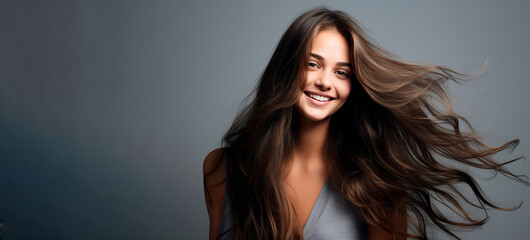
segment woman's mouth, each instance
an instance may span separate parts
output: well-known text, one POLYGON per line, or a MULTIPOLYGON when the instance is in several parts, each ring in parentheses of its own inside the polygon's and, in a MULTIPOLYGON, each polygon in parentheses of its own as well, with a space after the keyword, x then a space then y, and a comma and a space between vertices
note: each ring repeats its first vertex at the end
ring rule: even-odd
POLYGON ((304 95, 305 94, 309 97, 318 101, 322 102, 326 102, 334 99, 326 96, 319 95, 311 92, 304 91, 304 95))
POLYGON ((319 107, 323 107, 331 103, 331 101, 335 99, 329 96, 325 96, 312 92, 304 91, 304 93, 311 104, 313 106, 319 107))

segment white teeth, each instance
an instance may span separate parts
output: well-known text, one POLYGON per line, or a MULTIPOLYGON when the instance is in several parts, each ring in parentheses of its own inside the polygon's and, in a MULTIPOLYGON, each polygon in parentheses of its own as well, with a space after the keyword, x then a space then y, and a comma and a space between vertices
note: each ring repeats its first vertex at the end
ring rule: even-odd
POLYGON ((328 101, 331 99, 328 97, 326 97, 310 93, 311 94, 307 94, 312 98, 320 101, 328 101))

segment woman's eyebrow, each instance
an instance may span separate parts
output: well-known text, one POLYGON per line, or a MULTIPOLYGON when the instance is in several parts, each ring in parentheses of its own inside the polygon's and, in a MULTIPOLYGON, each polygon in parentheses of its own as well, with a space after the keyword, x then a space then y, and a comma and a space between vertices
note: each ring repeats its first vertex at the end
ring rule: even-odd
POLYGON ((310 53, 311 56, 318 59, 319 60, 323 61, 325 59, 323 57, 319 55, 314 53, 310 53))
MULTIPOLYGON (((310 53, 310 57, 311 56, 321 61, 324 61, 324 57, 322 57, 322 56, 315 53, 310 53)), ((339 62, 335 65, 348 67, 352 68, 352 65, 350 63, 346 62, 339 62)))

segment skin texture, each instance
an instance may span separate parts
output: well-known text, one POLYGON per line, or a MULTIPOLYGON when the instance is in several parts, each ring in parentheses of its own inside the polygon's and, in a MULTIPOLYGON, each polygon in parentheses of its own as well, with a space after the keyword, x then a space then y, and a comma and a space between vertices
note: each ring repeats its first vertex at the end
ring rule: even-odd
MULTIPOLYGON (((311 44, 311 53, 307 67, 306 74, 307 78, 299 99, 295 106, 300 116, 296 125, 294 150, 290 161, 284 165, 285 175, 284 188, 295 210, 300 226, 304 226, 323 186, 328 176, 323 152, 325 147, 331 116, 344 105, 351 89, 351 82, 350 77, 352 73, 348 43, 340 33, 333 29, 320 31, 311 44), (308 92, 319 95, 329 97, 330 101, 323 105, 310 98, 308 92)), ((221 150, 217 149, 210 153, 204 161, 204 173, 214 171, 205 178, 205 193, 208 212, 210 219, 210 239, 215 239, 218 234, 218 228, 222 213, 222 204, 225 192, 226 184, 224 180, 226 176, 226 158, 220 158, 221 150)), ((382 228, 368 224, 368 236, 370 240, 395 239, 382 228)), ((402 214, 390 221, 395 222, 395 226, 406 230, 406 218, 402 214)))

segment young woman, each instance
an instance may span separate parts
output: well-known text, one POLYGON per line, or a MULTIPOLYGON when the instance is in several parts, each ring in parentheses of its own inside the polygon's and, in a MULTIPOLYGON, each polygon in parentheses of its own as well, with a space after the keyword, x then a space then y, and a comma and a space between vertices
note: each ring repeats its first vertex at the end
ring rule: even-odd
POLYGON ((426 238, 426 223, 431 222, 442 230, 455 237, 449 226, 481 226, 486 219, 475 219, 468 215, 461 202, 465 201, 478 208, 497 207, 487 200, 470 174, 442 164, 437 158, 445 158, 478 168, 494 170, 522 182, 526 182, 491 159, 492 155, 507 148, 515 147, 519 141, 514 140, 498 147, 490 147, 479 141, 474 134, 461 132, 459 123, 467 121, 453 112, 444 88, 444 82, 448 80, 460 81, 464 76, 445 67, 421 65, 403 61, 369 42, 353 19, 343 12, 317 8, 302 14, 290 26, 281 39, 255 90, 254 99, 238 116, 224 138, 223 148, 212 151, 206 158, 204 164, 205 195, 210 221, 210 239, 387 239, 426 238), (439 201, 461 216, 461 220, 448 218, 435 207, 434 201, 439 201), (476 200, 468 198, 454 186, 461 182, 470 187, 476 200))

